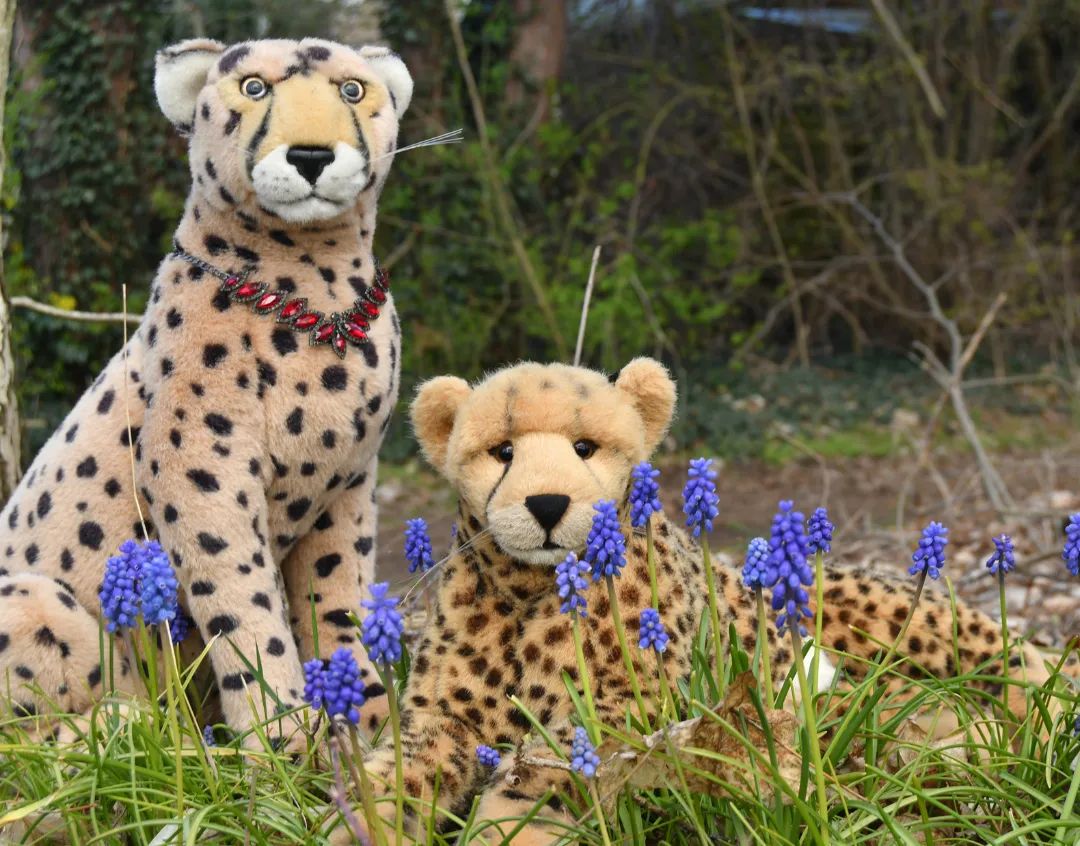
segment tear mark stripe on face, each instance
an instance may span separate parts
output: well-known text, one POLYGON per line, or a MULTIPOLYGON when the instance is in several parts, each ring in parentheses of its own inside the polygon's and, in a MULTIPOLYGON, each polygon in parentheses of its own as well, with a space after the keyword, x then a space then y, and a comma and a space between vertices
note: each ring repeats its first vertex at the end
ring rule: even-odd
POLYGON ((508 475, 510 468, 510 463, 505 463, 503 467, 502 473, 486 499, 484 509, 485 514, 499 488, 508 475))
POLYGON ((274 94, 272 87, 267 97, 267 106, 261 122, 248 145, 246 152, 246 166, 249 179, 253 179, 253 171, 256 163, 255 156, 258 148, 269 132, 269 124, 272 111, 274 94))

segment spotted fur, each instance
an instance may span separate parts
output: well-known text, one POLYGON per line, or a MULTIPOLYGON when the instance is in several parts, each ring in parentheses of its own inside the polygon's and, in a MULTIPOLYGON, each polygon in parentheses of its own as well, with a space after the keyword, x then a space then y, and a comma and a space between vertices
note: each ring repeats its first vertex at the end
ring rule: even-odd
MULTIPOLYGON (((480 795, 479 820, 523 817, 546 793, 550 795, 538 821, 524 827, 512 838, 515 844, 551 843, 570 820, 565 799, 576 793, 565 771, 532 766, 508 753, 496 773, 482 766, 473 752, 478 744, 519 746, 530 724, 508 697, 517 696, 566 750, 570 747, 574 709, 561 678, 579 679, 569 619, 559 609, 553 566, 569 552, 583 550, 595 501, 617 499, 624 526, 628 526, 630 470, 651 454, 667 430, 676 388, 659 363, 637 358, 610 381, 600 373, 561 365, 521 364, 496 373, 474 387, 455 377, 440 377, 423 384, 411 410, 419 442, 435 467, 455 486, 461 500, 454 554, 442 567, 436 602, 416 651, 404 699, 402 746, 407 794, 431 798, 439 781, 438 803, 447 810, 467 812, 472 797, 480 795), (535 496, 565 497, 558 515, 548 500, 537 510, 535 496)), ((825 572, 824 645, 833 661, 858 677, 880 644, 894 641, 910 606, 912 586, 868 571, 828 567, 825 572)), ((653 516, 660 614, 671 639, 662 661, 669 679, 688 677, 693 639, 708 602, 701 550, 678 525, 659 514, 653 516)), ((988 663, 991 674, 1000 631, 988 617, 961 604, 953 616, 947 596, 927 590, 899 652, 912 660, 904 672, 944 677, 988 663), (955 657, 952 648, 954 620, 960 649, 955 657)), ((590 585, 583 628, 584 654, 600 719, 610 725, 624 725, 626 708, 634 708, 605 584, 590 585)), ((627 565, 617 581, 617 598, 630 640, 636 645, 640 612, 651 604, 644 533, 628 530, 627 565)), ((733 625, 743 647, 753 654, 757 638, 756 604, 733 568, 716 564, 722 631, 733 625)), ((366 764, 376 783, 388 791, 394 777, 394 750, 384 741, 366 764)), ((768 640, 776 682, 791 670, 792 650, 770 625, 768 640)), ((637 675, 651 685, 657 673, 655 653, 633 649, 637 675)), ((1026 661, 1031 678, 1039 678, 1039 657, 1028 647, 1015 661, 1026 661)))
MULTIPOLYGON (((158 537, 178 572, 183 610, 195 623, 194 639, 219 637, 210 652, 226 719, 236 730, 246 729, 263 709, 298 705, 303 685, 301 661, 315 656, 315 637, 324 656, 342 643, 353 648, 369 686, 368 720, 377 724, 386 703, 347 614, 357 609, 374 570, 376 455, 398 397, 400 323, 391 298, 370 328, 370 343, 338 359, 329 347, 309 347, 306 337, 219 293, 220 281, 172 254, 159 266, 141 324, 46 444, 0 515, 0 673, 11 700, 24 710, 58 706, 78 712, 103 692, 97 632, 98 592, 105 561, 125 538, 158 537), (249 665, 261 664, 269 696, 259 695, 249 665)), ((187 41, 160 52, 155 84, 162 110, 190 139, 191 192, 175 236, 178 247, 229 274, 251 269, 251 278, 308 300, 309 307, 327 313, 344 310, 373 283, 372 241, 378 193, 390 169, 400 116, 412 90, 402 62, 382 48, 355 49, 312 39, 300 41, 254 41, 228 47, 208 40, 187 41), (312 202, 286 212, 291 195, 259 184, 256 171, 275 155, 284 162, 268 176, 294 188, 308 178, 284 159, 293 148, 330 150, 339 171, 308 181, 312 202), (245 94, 244 83, 255 77, 268 89, 257 100, 245 94), (362 85, 363 96, 354 104, 345 98, 349 79, 362 85)))

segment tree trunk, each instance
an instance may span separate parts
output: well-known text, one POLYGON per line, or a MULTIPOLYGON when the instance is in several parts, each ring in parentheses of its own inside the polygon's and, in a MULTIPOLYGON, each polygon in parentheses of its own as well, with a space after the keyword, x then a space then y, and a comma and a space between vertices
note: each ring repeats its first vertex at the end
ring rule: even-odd
MULTIPOLYGON (((11 345, 10 309, 4 284, 3 267, 0 262, 0 506, 6 501, 13 491, 18 481, 21 469, 20 456, 20 428, 14 377, 14 364, 11 345)), ((0 0, 0 138, 3 130, 4 106, 7 84, 16 0, 0 0)), ((4 167, 4 150, 0 143, 0 189, 4 167)), ((0 245, 4 244, 2 222, 0 218, 0 245)))
POLYGON ((534 125, 545 122, 551 112, 552 94, 552 83, 559 79, 564 66, 568 25, 566 0, 515 0, 514 7, 519 20, 511 58, 516 70, 508 82, 506 94, 508 103, 515 105, 526 102, 531 88, 536 97, 529 124, 534 125))

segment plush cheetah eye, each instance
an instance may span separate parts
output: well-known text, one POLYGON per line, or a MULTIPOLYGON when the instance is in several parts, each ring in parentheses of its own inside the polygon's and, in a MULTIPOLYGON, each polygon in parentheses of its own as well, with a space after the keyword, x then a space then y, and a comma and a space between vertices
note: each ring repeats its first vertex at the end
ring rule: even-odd
POLYGON ((511 441, 505 441, 489 450, 491 455, 504 464, 508 464, 512 462, 514 454, 514 449, 511 441))
POLYGON ((248 97, 254 100, 261 99, 268 91, 268 87, 262 79, 255 76, 244 78, 241 84, 241 91, 248 97))
POLYGON ((356 80, 348 80, 340 85, 341 96, 346 102, 355 104, 363 98, 365 92, 362 84, 356 80))
POLYGON ((593 441, 586 439, 582 439, 574 442, 574 448, 575 452, 580 458, 584 460, 593 456, 598 449, 598 445, 593 441))

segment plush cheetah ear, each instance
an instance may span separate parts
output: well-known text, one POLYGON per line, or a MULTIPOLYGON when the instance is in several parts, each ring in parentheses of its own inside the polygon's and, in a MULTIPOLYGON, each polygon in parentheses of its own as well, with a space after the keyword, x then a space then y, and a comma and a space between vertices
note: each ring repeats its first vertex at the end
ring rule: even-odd
POLYGON ((410 104, 414 85, 413 80, 405 64, 399 56, 388 48, 370 45, 359 48, 360 55, 376 72, 389 91, 397 117, 401 118, 410 104))
POLYGON ((643 421, 645 447, 648 455, 652 453, 666 433, 672 419, 676 398, 676 386, 665 367, 651 358, 640 357, 632 360, 620 371, 614 381, 615 388, 626 393, 643 421))
POLYGON ((210 39, 201 38, 186 40, 161 50, 156 54, 154 86, 159 107, 166 117, 180 130, 189 132, 193 124, 196 102, 199 93, 205 84, 208 73, 225 48, 224 44, 210 39))
POLYGON ((416 437, 425 455, 434 468, 445 475, 448 444, 459 409, 471 393, 471 388, 465 380, 452 376, 440 376, 427 381, 420 386, 410 409, 410 415, 416 437))

